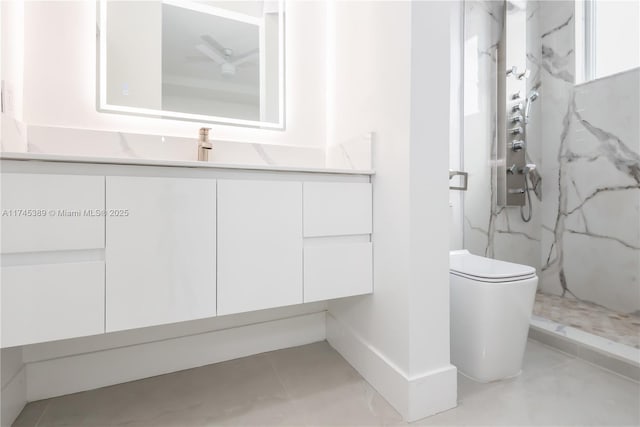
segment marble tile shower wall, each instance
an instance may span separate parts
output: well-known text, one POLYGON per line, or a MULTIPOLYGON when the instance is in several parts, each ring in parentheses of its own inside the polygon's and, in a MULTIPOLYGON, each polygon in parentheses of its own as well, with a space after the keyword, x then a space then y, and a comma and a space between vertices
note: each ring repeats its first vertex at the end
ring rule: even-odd
MULTIPOLYGON (((573 1, 528 1, 527 56, 531 74, 528 85, 541 93, 539 101, 534 103, 527 132, 529 161, 537 164, 542 176, 542 200, 533 199, 533 221, 525 224, 520 218, 519 209, 497 207, 495 203, 495 169, 493 163, 496 140, 494 132, 488 133, 471 117, 465 115, 465 166, 471 174, 469 194, 465 197, 465 247, 475 253, 535 266, 540 272, 540 288, 543 292, 590 301, 620 312, 636 312, 640 310, 640 133, 638 122, 640 115, 640 70, 634 70, 575 86, 575 5, 573 1)), ((490 35, 493 40, 478 50, 479 80, 490 93, 494 84, 490 75, 495 68, 495 55, 483 55, 483 48, 493 49, 503 25, 492 11, 503 2, 468 2, 465 19, 466 41, 474 31, 490 35)), ((495 104, 492 100, 482 113, 483 120, 495 127, 495 104)))
POLYGON ((496 117, 497 89, 495 77, 497 70, 497 52, 502 26, 502 2, 469 0, 465 2, 464 17, 464 96, 463 167, 469 174, 469 189, 464 195, 464 247, 474 253, 491 257, 495 255, 493 241, 495 234, 495 169, 490 166, 495 155, 496 139, 496 117))
MULTIPOLYGON (((504 1, 465 1, 465 56, 464 167, 469 173, 469 191, 465 192, 464 207, 464 247, 474 253, 494 258, 540 267, 540 216, 536 214, 540 207, 540 201, 533 197, 534 218, 527 224, 520 219, 520 208, 496 206, 497 180, 495 164, 497 145, 497 56, 498 44, 504 27, 503 16, 504 1)), ((528 163, 541 164, 541 146, 537 128, 534 132, 528 129, 528 137, 531 142, 528 149, 528 163)), ((533 72, 528 84, 539 87, 540 73, 537 60, 531 57, 528 63, 533 72)), ((538 2, 528 2, 528 17, 530 22, 537 22, 538 2)), ((531 115, 531 122, 539 121, 540 105, 534 103, 531 115)), ((530 45, 530 52, 536 52, 535 47, 530 45)))
POLYGON ((640 140, 638 120, 640 109, 638 98, 640 73, 638 69, 575 86, 575 7, 572 1, 560 2, 542 2, 540 9, 541 68, 542 110, 543 183, 541 265, 541 289, 545 292, 591 301, 620 312, 634 312, 640 310, 640 140))

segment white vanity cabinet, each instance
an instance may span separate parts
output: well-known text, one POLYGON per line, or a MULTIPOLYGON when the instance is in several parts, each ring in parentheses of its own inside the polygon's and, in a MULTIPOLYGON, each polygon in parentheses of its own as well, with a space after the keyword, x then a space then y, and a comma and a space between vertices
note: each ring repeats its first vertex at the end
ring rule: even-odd
POLYGON ((303 303, 302 215, 302 182, 237 180, 219 180, 218 187, 218 314, 222 315, 303 303))
POLYGON ((5 347, 104 333, 104 217, 98 213, 104 208, 104 176, 96 176, 55 174, 1 173, 1 235, 2 267, 0 275, 1 345, 5 347))
POLYGON ((107 332, 216 316, 216 180, 208 179, 153 177, 106 176, 107 219, 106 228, 106 328, 107 332))
POLYGON ((364 294, 373 292, 372 187, 368 175, 300 170, 258 170, 195 164, 185 168, 159 165, 49 161, 35 162, 3 159, 2 188, 1 278, 0 289, 2 348, 193 320, 364 294))

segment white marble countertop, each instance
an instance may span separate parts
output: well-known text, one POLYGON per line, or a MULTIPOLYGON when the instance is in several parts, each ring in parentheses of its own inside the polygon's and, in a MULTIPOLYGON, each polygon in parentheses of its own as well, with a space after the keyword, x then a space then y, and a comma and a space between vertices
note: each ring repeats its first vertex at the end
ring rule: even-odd
POLYGON ((313 173, 339 174, 362 175, 371 175, 375 174, 375 170, 359 170, 303 167, 266 165, 236 164, 231 164, 185 160, 173 160, 129 158, 82 156, 77 156, 54 154, 45 154, 25 152, 0 152, 0 160, 39 161, 94 164, 106 164, 148 166, 174 167, 195 168, 210 168, 244 170, 254 170, 313 173))

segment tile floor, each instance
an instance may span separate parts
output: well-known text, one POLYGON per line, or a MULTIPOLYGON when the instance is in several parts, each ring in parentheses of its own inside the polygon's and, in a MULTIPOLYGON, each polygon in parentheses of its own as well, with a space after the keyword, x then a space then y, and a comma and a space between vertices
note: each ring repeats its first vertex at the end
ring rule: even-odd
MULTIPOLYGON (((303 425, 403 425, 398 413, 374 390, 325 341, 305 346, 277 351, 86 392, 31 403, 22 411, 14 426, 95 426, 118 425, 134 426, 303 425)), ((422 425, 638 425, 640 421, 640 385, 535 342, 529 341, 522 375, 512 380, 487 384, 477 384, 459 375, 459 407, 417 422, 422 425)))
POLYGON ((599 305, 569 297, 565 297, 537 292, 533 313, 536 315, 564 325, 571 326, 607 339, 640 349, 640 314, 636 313, 627 314, 615 312, 599 305))

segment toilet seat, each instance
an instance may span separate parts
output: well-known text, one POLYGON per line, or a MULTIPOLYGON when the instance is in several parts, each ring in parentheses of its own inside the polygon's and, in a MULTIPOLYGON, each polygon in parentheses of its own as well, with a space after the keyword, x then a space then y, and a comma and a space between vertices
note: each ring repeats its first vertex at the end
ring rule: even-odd
POLYGON ((471 254, 466 250, 450 251, 450 273, 457 276, 487 283, 502 283, 506 282, 527 280, 536 276, 536 271, 533 267, 487 258, 478 256, 471 254))

